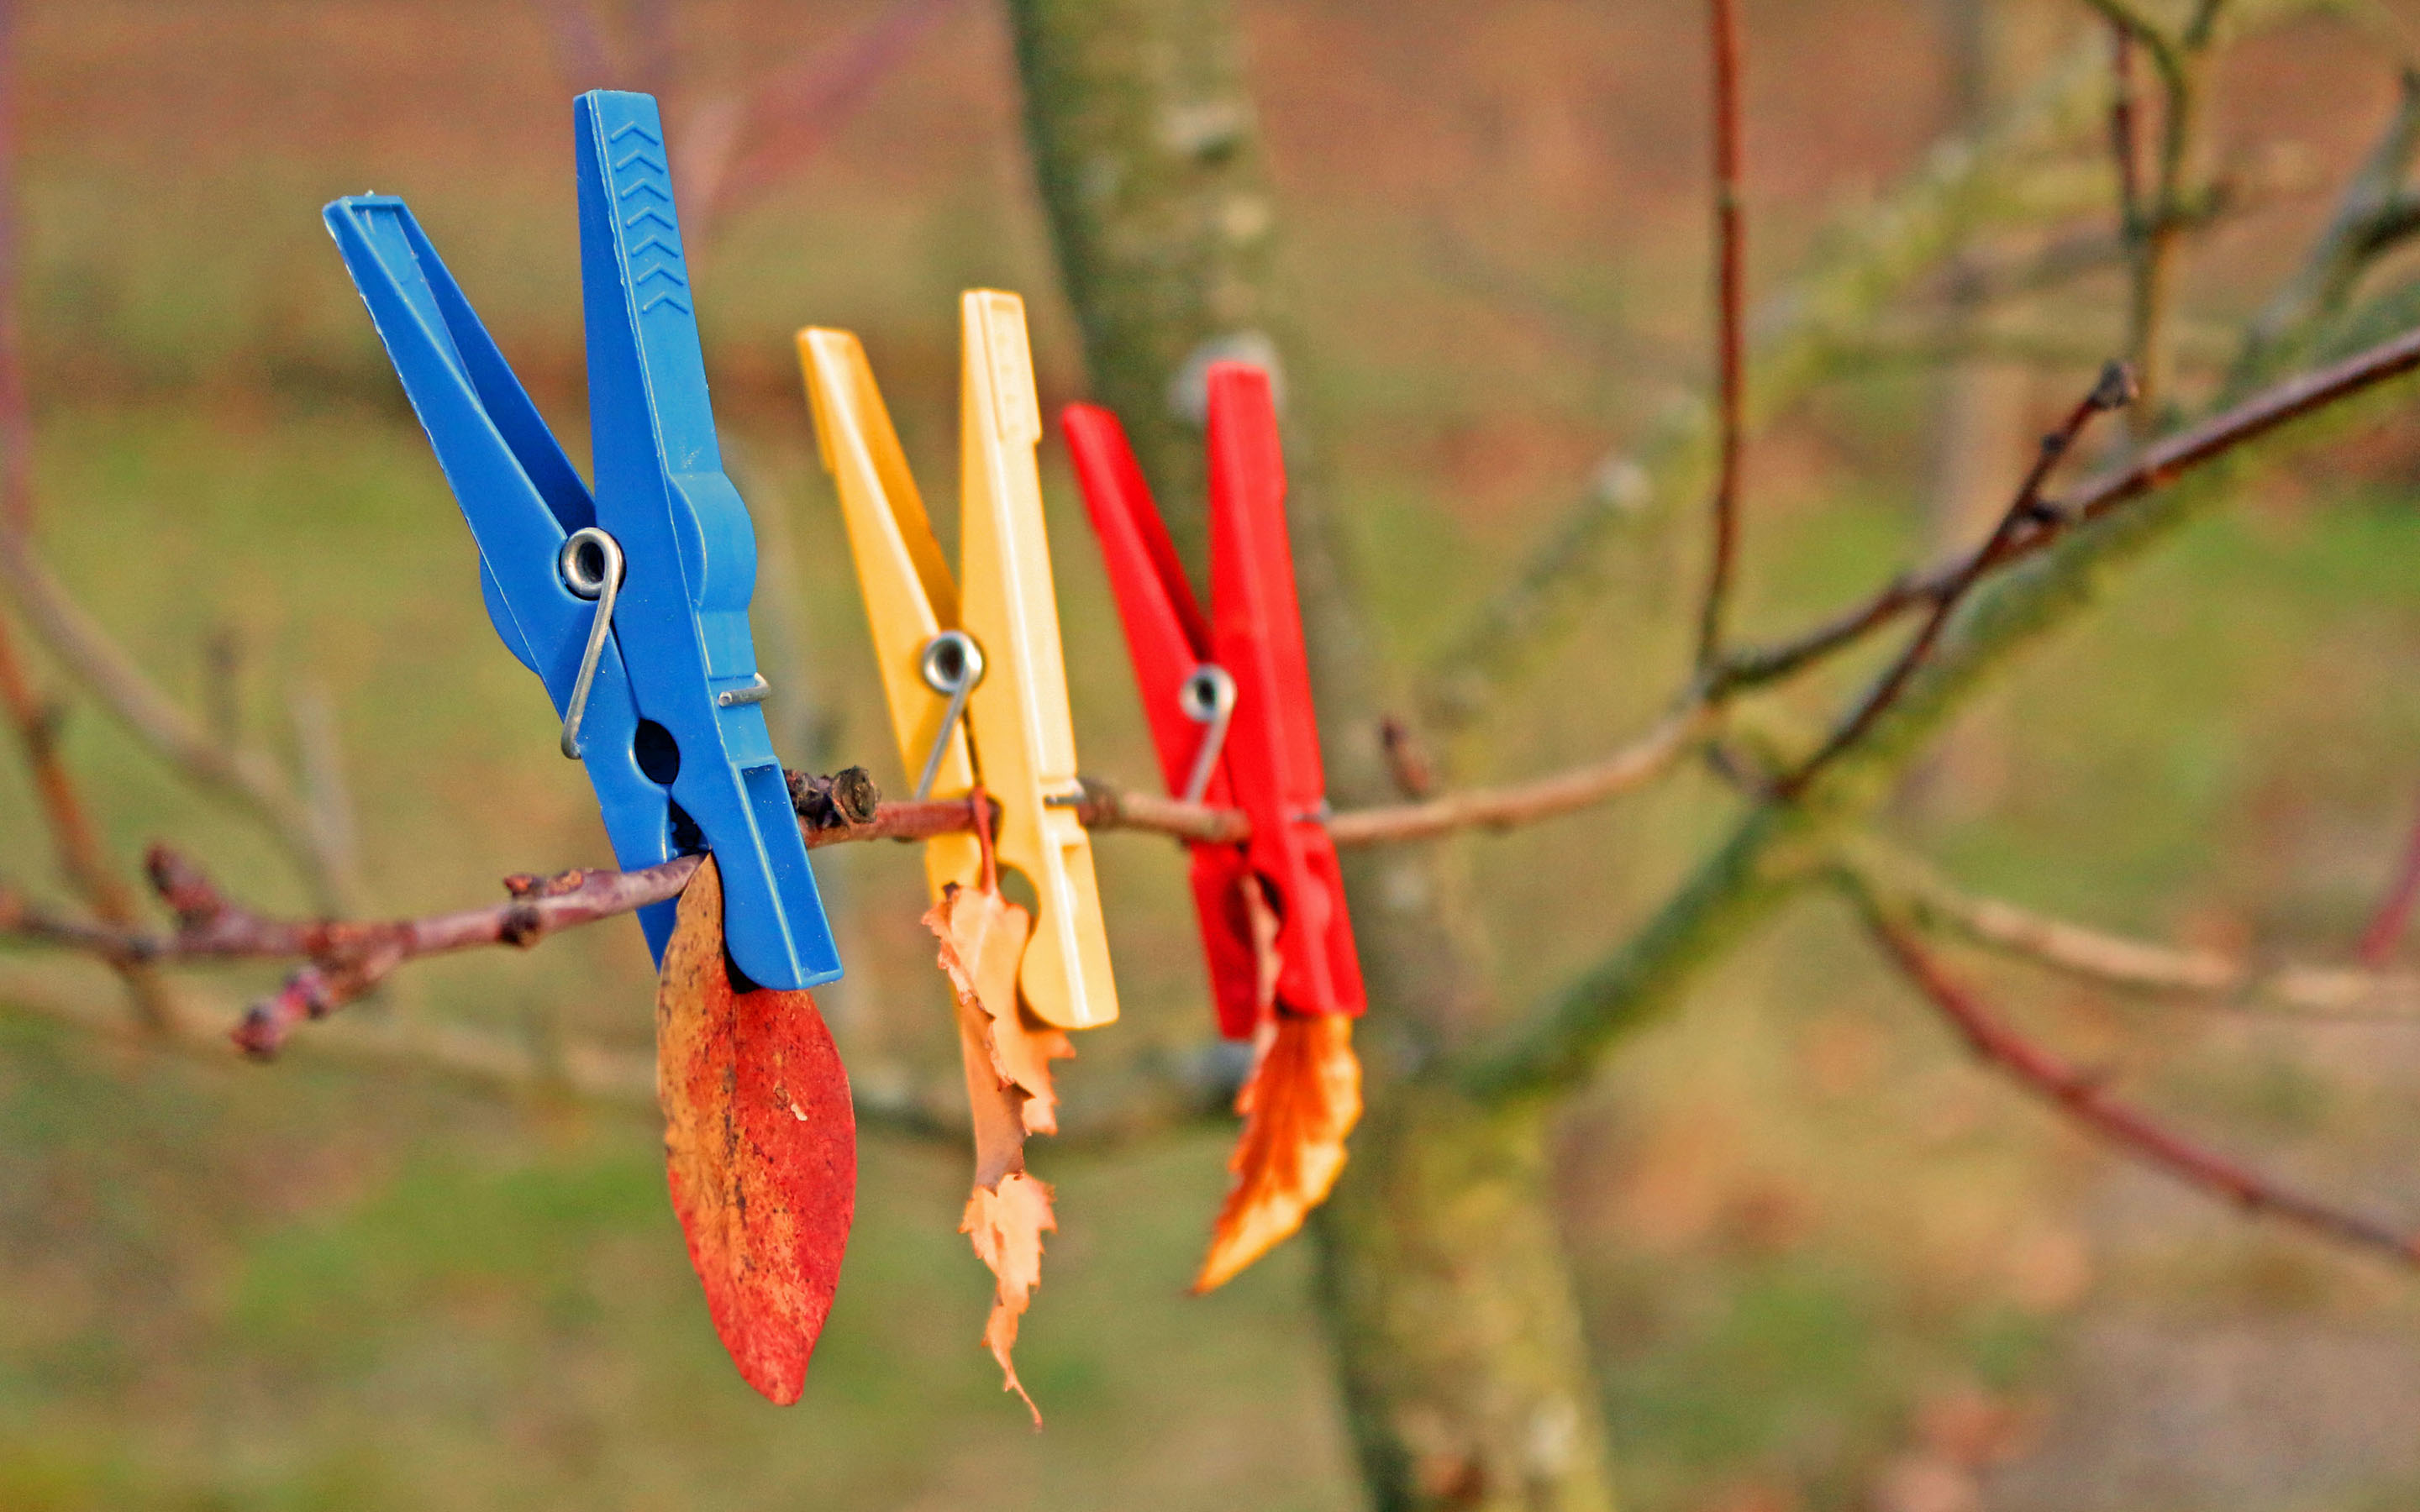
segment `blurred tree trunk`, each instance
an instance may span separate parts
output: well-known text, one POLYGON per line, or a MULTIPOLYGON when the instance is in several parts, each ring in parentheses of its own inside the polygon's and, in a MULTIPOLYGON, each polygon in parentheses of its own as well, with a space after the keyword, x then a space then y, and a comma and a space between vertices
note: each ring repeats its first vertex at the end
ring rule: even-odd
MULTIPOLYGON (((1542 1114, 1483 1112, 1424 1072, 1486 1011, 1485 989, 1436 853, 1401 847, 1348 858, 1348 881, 1372 1002, 1360 1032, 1367 1110, 1344 1178, 1313 1228, 1344 1404, 1374 1504, 1382 1508, 1531 1508, 1601 1512, 1612 1505, 1602 1424, 1570 1276, 1548 1200, 1542 1114)), ((1223 0, 1012 0, 1030 142, 1065 287, 1082 330, 1094 394, 1120 413, 1172 531, 1199 574, 1202 543, 1202 369, 1224 355, 1268 363, 1285 406, 1292 530, 1333 799, 1344 806, 1392 796, 1377 732, 1390 695, 1368 609, 1350 580, 1347 523, 1323 482, 1303 418, 1311 386, 1273 312, 1274 209, 1234 23, 1223 0)))

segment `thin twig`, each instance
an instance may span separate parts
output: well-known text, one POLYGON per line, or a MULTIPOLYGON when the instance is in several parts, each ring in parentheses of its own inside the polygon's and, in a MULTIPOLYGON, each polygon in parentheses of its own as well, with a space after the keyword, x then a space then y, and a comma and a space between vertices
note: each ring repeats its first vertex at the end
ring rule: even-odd
POLYGON ((682 214, 690 234, 703 241, 716 224, 808 163, 865 104, 883 77, 901 66, 957 0, 892 0, 878 14, 839 43, 820 45, 798 63, 781 69, 742 98, 717 100, 701 107, 719 140, 720 151, 686 156, 682 214))
MULTIPOLYGON (((1946 140, 1879 204, 1861 206, 1811 268, 1760 304, 1747 323, 1754 387, 1743 396, 1747 425, 1760 426, 1837 371, 1839 343, 1869 327, 1880 312, 1962 246, 1974 215, 2061 143, 2081 116, 2098 103, 2103 56, 2097 39, 2058 60, 2039 85, 1974 138, 1946 140)), ((1513 578, 1485 598, 1428 665, 1419 690, 1423 728, 1441 738, 1474 729, 1545 661, 1607 586, 1606 564, 1617 544, 1680 501, 1701 501, 1714 473, 1715 424, 1708 405, 1691 401, 1670 409, 1635 443, 1596 469, 1594 480, 1525 553, 1513 578)))
MULTIPOLYGON (((376 987, 403 964, 425 956, 500 945, 525 948, 554 933, 624 914, 677 896, 698 863, 691 856, 628 872, 597 870, 506 879, 513 897, 505 903, 416 918, 292 920, 262 916, 228 899, 198 867, 165 847, 153 847, 147 868, 154 888, 178 921, 172 934, 61 919, 0 888, 0 936, 141 966, 235 959, 304 962, 273 995, 253 1005, 239 1032, 238 1044, 252 1055, 272 1055, 298 1024, 324 1016, 376 987)), ((1711 729, 1716 712, 1694 698, 1637 741, 1599 762, 1528 783, 1330 815, 1327 825, 1340 846, 1401 843, 1469 828, 1507 828, 1572 812, 1643 785, 1667 770, 1711 729)), ((851 768, 830 779, 792 774, 791 790, 809 848, 877 840, 919 841, 974 828, 975 807, 967 799, 880 804, 861 769, 851 768)), ((1089 829, 1146 831, 1195 842, 1237 843, 1249 838, 1249 825, 1243 812, 1137 793, 1090 779, 1074 811, 1089 829)))
POLYGON ((1711 506, 1713 543, 1699 624, 1698 665, 1702 671, 1717 660, 1738 562, 1740 465, 1744 433, 1745 297, 1744 256, 1745 225, 1741 192, 1741 42, 1735 0, 1709 0, 1713 107, 1714 234, 1716 253, 1716 473, 1711 506))
MULTIPOLYGON (((47 706, 33 689, 16 649, 13 628, 0 617, 0 705, 16 731, 51 837, 59 871, 104 927, 125 930, 136 923, 132 893, 104 862, 98 839, 77 786, 58 748, 57 710, 47 706)), ((135 1014, 148 1029, 165 1028, 177 1011, 165 984, 147 965, 122 960, 112 964, 125 983, 135 1014)))
POLYGON ((2107 1089, 2105 1077, 2071 1064, 1998 1018, 1977 995, 1948 975, 1910 933, 1877 919, 1872 931, 1885 950, 1981 1060, 2006 1072, 2095 1135, 2192 1185, 2227 1200, 2247 1213, 2270 1214, 2332 1240, 2382 1254, 2407 1265, 2420 1265, 2420 1239, 2292 1189, 2167 1127, 2107 1089))
POLYGON ((2133 102, 2127 103, 2128 162, 2120 169, 2121 229, 2130 251, 2130 359, 2144 398, 2133 427, 2141 435, 2158 422, 2166 387, 2165 328, 2172 297, 2173 275, 2197 116, 2200 77, 2197 65, 2206 53, 2219 10, 2216 5, 2203 5, 2180 37, 2172 38, 2123 0, 2087 0, 2129 43, 2116 58, 2129 72, 2119 87, 2121 95, 2132 95, 2131 66, 2135 44, 2149 55, 2159 77, 2163 97, 2161 143, 2148 203, 2132 164, 2133 102))
POLYGON ((2142 193, 2136 117, 2138 100, 2134 69, 2135 37, 2127 27, 2114 23, 2110 25, 2112 93, 2109 118, 2111 148, 2118 180, 2121 244, 2131 244, 2137 235, 2142 216, 2142 193))
MULTIPOLYGON (((134 923, 132 898, 103 860, 100 842, 57 743, 57 711, 38 695, 18 649, 14 628, 0 619, 0 702, 19 737, 63 876, 103 923, 121 928, 134 923)), ((31 414, 24 385, 15 277, 19 235, 15 173, 17 113, 16 82, 17 19, 13 6, 0 10, 0 534, 18 535, 31 531, 33 508, 31 414)), ((137 1016, 151 1029, 166 1027, 176 1010, 163 983, 146 967, 121 963, 117 968, 137 1016)))
POLYGON ((269 763, 255 754, 222 749, 201 726, 150 683, 47 568, 34 548, 35 484, 32 462, 33 431, 23 354, 15 120, 15 18, 13 8, 0 8, 0 579, 26 623, 75 679, 138 736, 199 785, 235 798, 256 816, 301 865, 325 904, 338 907, 345 898, 342 872, 320 850, 308 810, 269 763))
MULTIPOLYGON (((2279 382, 2218 413, 2134 453, 2127 461, 2087 481, 2063 502, 2056 520, 2007 545, 1993 565, 1996 571, 2040 552, 2077 528, 2149 493, 2272 431, 2420 367, 2420 331, 2414 329, 2337 363, 2279 382)), ((1960 581, 1975 559, 1972 552, 1916 574, 1900 576, 1854 608, 1787 641, 1730 654, 1714 676, 1714 695, 1720 697, 1783 679, 1853 645, 1905 613, 1934 603, 1960 581)))
MULTIPOLYGON (((592 1105, 652 1117, 659 1107, 653 1055, 615 1049, 576 1039, 539 1054, 517 1039, 466 1026, 422 1022, 356 1022, 329 1024, 309 1037, 303 1055, 325 1061, 435 1075, 508 1097, 566 1098, 592 1105)), ((1141 1056, 1124 1095, 1078 1104, 1063 1112, 1058 1149, 1120 1146, 1141 1136, 1219 1118, 1227 1112, 1249 1061, 1244 1046, 1218 1041, 1141 1056)), ((923 1079, 905 1067, 861 1060, 850 1070, 851 1101, 857 1125, 892 1136, 963 1146, 967 1114, 956 1077, 923 1079)), ((95 1006, 92 995, 44 973, 0 972, 0 1011, 49 1022, 105 1039, 126 1039, 124 1023, 95 1006)), ((240 1026, 239 1011, 201 995, 171 1032, 144 1036, 139 1043, 225 1064, 228 1041, 240 1026)))
POLYGON ((1500 788, 1468 790, 1417 803, 1341 811, 1329 816, 1326 826, 1336 845, 1346 848, 1414 841, 1471 828, 1502 830, 1570 813, 1639 788, 1666 773, 1714 729, 1719 711, 1694 696, 1642 736, 1601 761, 1539 779, 1500 788))
POLYGON ((129 731, 196 786, 229 799, 258 820, 298 866, 322 902, 336 907, 349 891, 340 868, 324 852, 308 805, 294 793, 273 764, 256 751, 223 748, 201 723, 157 687, 59 581, 37 554, 29 534, 0 526, 0 578, 27 624, 70 672, 77 687, 89 693, 129 731))
POLYGON ((1993 532, 1937 594, 1926 622, 1850 716, 1808 760, 1776 785, 1784 799, 1796 795, 1828 763, 1855 745, 1890 707, 1935 645, 1948 619, 1968 592, 2009 555, 2028 533, 2056 532, 2063 522, 2061 513, 2045 503, 2043 491, 2054 467, 2068 455, 2094 418, 2127 404, 2133 396, 2133 383, 2123 363, 2107 363, 2091 391, 2079 401, 2058 428, 2043 436, 2036 460, 1993 532))
POLYGON ((2420 817, 2414 817, 2396 875, 2363 933, 2355 953, 2364 967, 2382 968, 2393 957, 2397 947, 2406 933, 2414 911, 2420 904, 2420 817))
POLYGON ((1838 858, 1844 881, 1865 908, 1905 927, 1975 945, 2064 974, 2124 991, 2205 998, 2225 1005, 2315 1021, 2420 1023, 2420 975, 2294 964, 2264 965, 2219 951, 2181 948, 2131 938, 2048 916, 2004 901, 1966 894, 1925 865, 1869 836, 1843 842, 1838 858))
POLYGON ((2413 199, 2405 182, 2420 142, 2420 72, 2408 68, 2400 76, 2397 104, 2373 147, 2347 182, 2330 220, 2301 264, 2249 325, 2238 371, 2254 373, 2297 358, 2319 339, 2352 293, 2363 274, 2381 256, 2420 230, 2413 199))

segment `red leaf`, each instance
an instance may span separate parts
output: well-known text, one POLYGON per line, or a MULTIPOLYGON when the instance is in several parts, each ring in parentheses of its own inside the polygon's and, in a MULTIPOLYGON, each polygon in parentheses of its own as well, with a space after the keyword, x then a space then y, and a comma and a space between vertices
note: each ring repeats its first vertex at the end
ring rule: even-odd
POLYGON ((832 1040, 807 991, 734 991, 724 958, 719 872, 709 856, 683 893, 662 966, 657 1009, 659 1081, 670 1190, 717 1332, 747 1382, 777 1404, 797 1401, 814 1347, 830 1309, 853 1214, 856 1172, 853 1110, 845 1075, 832 1040))

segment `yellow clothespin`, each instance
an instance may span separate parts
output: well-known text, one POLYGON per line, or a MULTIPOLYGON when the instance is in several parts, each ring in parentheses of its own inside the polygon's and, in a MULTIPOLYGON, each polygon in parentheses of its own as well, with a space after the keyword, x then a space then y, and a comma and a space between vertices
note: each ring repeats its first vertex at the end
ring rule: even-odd
MULTIPOLYGON (((1071 806, 1080 794, 1035 455, 1042 431, 1022 302, 1015 294, 977 289, 963 294, 961 583, 954 583, 859 341, 849 332, 808 327, 797 336, 821 457, 836 483, 903 764, 923 797, 963 797, 980 779, 1000 810, 997 860, 1023 874, 1038 895, 1038 918, 1018 971, 1023 999, 1042 1020, 1063 1028, 1086 1028, 1112 1022, 1118 1013, 1089 839, 1071 806)), ((981 852, 973 836, 954 833, 927 841, 926 865, 932 890, 978 882, 981 852)))

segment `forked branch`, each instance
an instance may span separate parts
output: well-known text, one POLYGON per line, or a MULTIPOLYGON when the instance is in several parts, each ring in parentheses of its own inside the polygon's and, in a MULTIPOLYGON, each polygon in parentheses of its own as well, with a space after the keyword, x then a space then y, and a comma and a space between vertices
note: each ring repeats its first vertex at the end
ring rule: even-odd
POLYGON ((2325 1202, 2233 1160, 2164 1124, 2109 1090, 2103 1076, 2075 1065, 2037 1043, 1995 1014, 1978 995, 1948 974, 1910 932, 1877 918, 1872 924, 1875 938, 1901 971, 1981 1060, 2009 1075, 2099 1139, 2249 1213, 2270 1215, 2334 1241, 2383 1255, 2406 1265, 2420 1265, 2420 1237, 2325 1202))
MULTIPOLYGON (((2273 431, 2420 367, 2420 331, 2414 329, 2323 368, 2288 378, 2133 454, 2127 460, 2080 485, 2040 526, 1997 547, 1985 578, 2040 553, 2083 524, 2100 518, 2273 431)), ((1980 581, 1973 572, 1988 545, 1919 573, 1896 578, 1860 604, 1791 640, 1730 655, 1716 671, 1713 685, 1715 697, 1784 680, 1855 644, 1902 615, 1939 604, 1947 594, 1962 594, 1980 581)))
POLYGON ((2304 964, 2264 964, 2221 951, 2182 948, 2119 935, 1959 889, 1924 864, 1868 837, 1842 843, 1838 858, 1844 880, 1866 909, 1906 930, 1972 944, 2084 980, 2125 991, 2185 996, 2304 1019, 2420 1022, 2420 975, 2304 964))
POLYGON ((2042 438, 2036 460, 1992 533, 1938 590, 1925 623, 1843 723, 1811 757, 1779 782, 1783 796, 1794 796, 1831 760, 1856 744, 1899 696, 1937 641, 1949 618, 1964 596, 2003 561, 2012 558, 2030 535, 2056 532, 2065 522, 2061 511, 2046 502, 2043 490, 2054 468, 2068 455, 2094 417, 2126 406, 2135 394, 2131 374, 2121 363, 2107 363, 2091 391, 2073 408, 2061 425, 2042 438))

